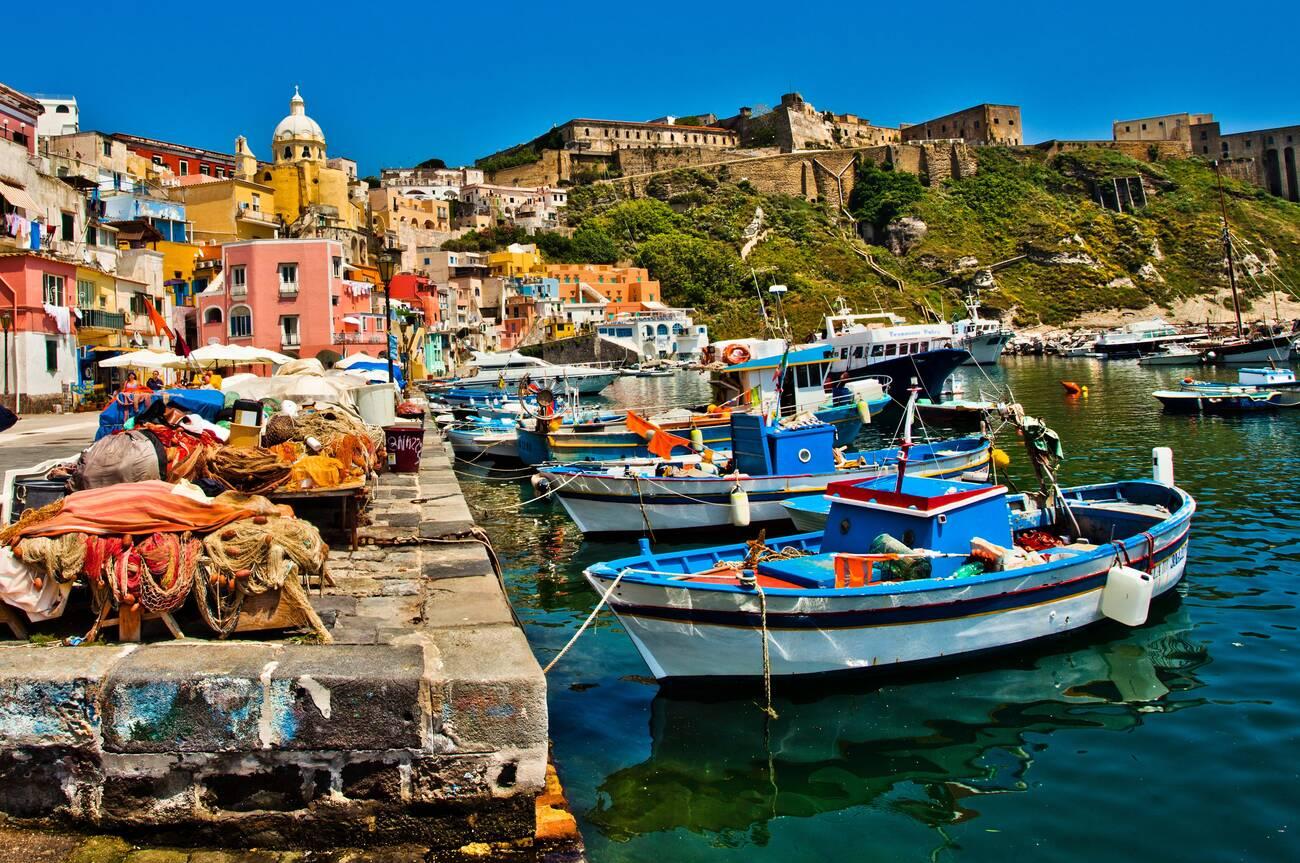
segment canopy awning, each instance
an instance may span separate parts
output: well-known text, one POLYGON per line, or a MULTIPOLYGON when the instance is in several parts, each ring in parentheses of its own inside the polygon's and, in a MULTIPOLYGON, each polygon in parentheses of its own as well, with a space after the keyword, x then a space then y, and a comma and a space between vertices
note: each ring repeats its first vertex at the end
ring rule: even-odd
POLYGON ((25 210, 29 218, 34 218, 42 213, 41 209, 25 190, 0 179, 0 194, 14 206, 25 210))

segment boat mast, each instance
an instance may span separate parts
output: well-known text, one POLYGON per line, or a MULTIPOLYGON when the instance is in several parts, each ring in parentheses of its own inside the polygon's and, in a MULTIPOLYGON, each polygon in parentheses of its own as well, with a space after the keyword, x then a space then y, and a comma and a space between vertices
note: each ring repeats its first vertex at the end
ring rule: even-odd
POLYGON ((903 483, 908 460, 908 454, 913 445, 912 434, 912 426, 917 398, 920 391, 920 387, 911 387, 904 418, 904 436, 900 446, 899 462, 895 492, 901 493, 903 483))
POLYGON ((1219 160, 1214 160, 1213 165, 1215 170, 1222 220, 1222 237, 1228 265, 1228 272, 1234 307, 1236 329, 1236 333, 1239 338, 1243 336, 1243 330, 1239 298, 1235 275, 1234 258, 1225 198, 1223 187, 1219 160))

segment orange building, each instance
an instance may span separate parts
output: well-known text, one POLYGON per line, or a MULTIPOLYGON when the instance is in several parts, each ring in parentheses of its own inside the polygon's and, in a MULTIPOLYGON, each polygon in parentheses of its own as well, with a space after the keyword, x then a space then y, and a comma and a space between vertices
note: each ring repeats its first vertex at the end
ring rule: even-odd
POLYGON ((647 269, 599 264, 551 264, 546 266, 547 276, 558 279, 560 304, 607 301, 606 317, 621 313, 647 310, 647 304, 661 304, 661 291, 659 282, 649 278, 647 269))

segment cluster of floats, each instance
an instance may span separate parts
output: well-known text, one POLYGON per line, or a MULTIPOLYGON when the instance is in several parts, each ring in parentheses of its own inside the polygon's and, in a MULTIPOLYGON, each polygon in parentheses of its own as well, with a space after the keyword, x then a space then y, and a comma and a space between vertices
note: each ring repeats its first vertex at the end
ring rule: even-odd
POLYGON ((964 657, 1062 634, 1109 618, 1134 627, 1145 622, 1152 599, 1170 591, 1182 577, 1194 500, 1173 483, 1172 453, 1155 450, 1153 478, 1062 488, 1054 475, 1062 453, 1056 434, 1013 404, 989 405, 980 414, 1021 434, 1038 481, 1038 491, 1014 492, 997 480, 1009 457, 991 444, 986 421, 978 434, 921 442, 912 437, 916 413, 942 407, 937 397, 954 369, 969 359, 969 351, 953 345, 950 327, 835 316, 823 341, 795 348, 782 340, 746 343, 746 356, 713 370, 714 403, 695 410, 613 412, 581 405, 582 389, 569 385, 561 368, 533 365, 513 389, 446 385, 430 393, 443 402, 452 445, 461 459, 516 460, 532 467, 535 495, 556 499, 584 533, 640 536, 637 554, 592 565, 583 574, 619 620, 657 680, 803 676, 858 671, 964 657), (885 449, 852 451, 857 433, 887 410, 901 413, 899 442, 885 449), (748 541, 683 551, 692 531, 740 530, 748 541), (797 532, 771 540, 782 524, 797 532))

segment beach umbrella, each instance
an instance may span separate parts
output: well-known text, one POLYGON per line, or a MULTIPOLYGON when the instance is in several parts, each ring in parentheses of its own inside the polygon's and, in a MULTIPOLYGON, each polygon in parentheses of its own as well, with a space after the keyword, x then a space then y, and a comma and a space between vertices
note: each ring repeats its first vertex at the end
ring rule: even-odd
POLYGON ((216 344, 203 346, 192 351, 185 365, 198 366, 206 368, 253 364, 265 364, 278 365, 291 361, 291 357, 271 350, 249 346, 216 344))
POLYGON ((176 362, 184 366, 185 360, 173 353, 148 350, 141 350, 132 352, 124 353, 110 358, 98 361, 97 365, 102 368, 140 368, 153 369, 176 368, 176 362))

